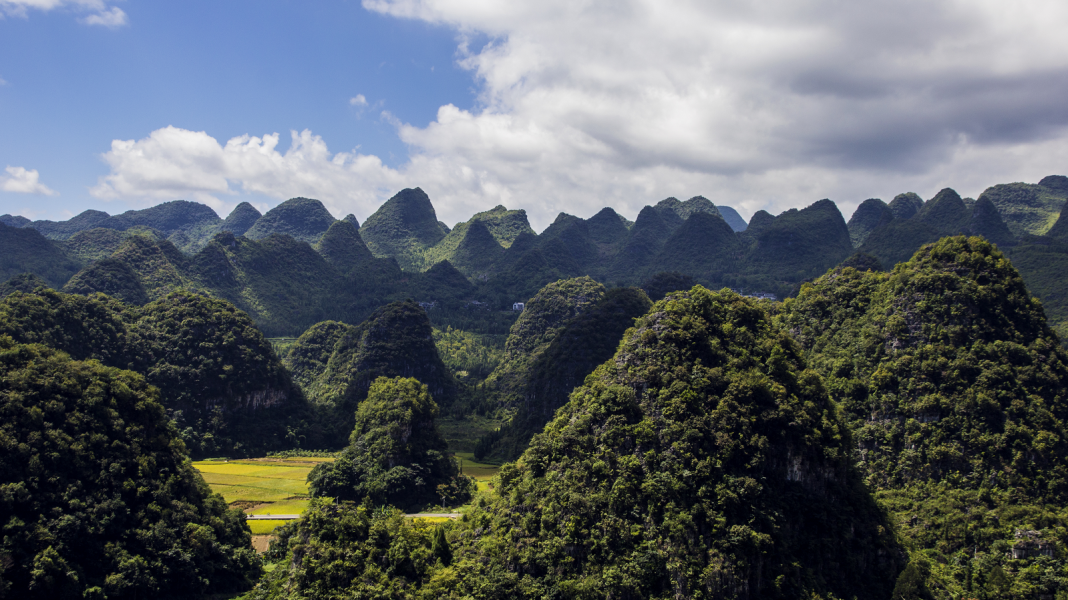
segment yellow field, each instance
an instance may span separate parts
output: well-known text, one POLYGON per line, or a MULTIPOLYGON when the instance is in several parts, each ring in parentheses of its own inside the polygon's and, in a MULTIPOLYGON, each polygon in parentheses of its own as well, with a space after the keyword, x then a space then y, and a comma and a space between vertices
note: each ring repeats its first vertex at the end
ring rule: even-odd
MULTIPOLYGON (((292 459, 258 459, 227 461, 215 460, 193 462, 193 466, 199 471, 214 492, 220 493, 228 503, 255 503, 244 510, 249 514, 302 514, 308 506, 306 476, 316 464, 334 459, 329 458, 301 458, 292 459)), ((268 534, 285 521, 250 521, 249 525, 254 534, 268 534)))
POLYGON ((253 535, 262 535, 271 534, 274 530, 276 528, 287 522, 285 521, 249 521, 248 524, 253 535))

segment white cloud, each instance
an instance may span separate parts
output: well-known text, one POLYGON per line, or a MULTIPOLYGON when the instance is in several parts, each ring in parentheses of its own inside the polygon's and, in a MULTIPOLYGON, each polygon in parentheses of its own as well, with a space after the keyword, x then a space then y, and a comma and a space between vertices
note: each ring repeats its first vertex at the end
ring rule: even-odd
POLYGON ((39 182, 39 172, 36 170, 28 170, 23 167, 18 167, 6 166, 7 176, 0 176, 0 191, 14 193, 35 194, 53 196, 58 195, 58 193, 39 182))
POLYGON ((335 215, 355 211, 365 216, 376 209, 382 197, 404 186, 404 176, 384 165, 377 157, 351 153, 330 153, 324 141, 309 131, 291 132, 291 145, 284 153, 278 152, 279 134, 256 137, 246 135, 232 138, 223 145, 205 132, 196 132, 168 126, 140 140, 113 140, 111 150, 102 156, 112 170, 89 191, 95 197, 103 199, 132 199, 150 203, 178 198, 185 198, 203 202, 217 209, 229 204, 224 198, 244 193, 261 195, 281 200, 297 196, 313 197, 322 200, 335 215))
MULTIPOLYGON (((847 216, 860 200, 912 190, 928 198, 947 184, 972 197, 994 182, 1031 181, 1068 170, 1068 41, 1059 24, 1068 22, 1068 4, 1060 0, 1023 0, 1009 5, 1000 0, 875 0, 853 4, 829 0, 575 2, 571 0, 520 0, 505 3, 446 0, 363 0, 368 10, 454 27, 459 33, 460 65, 471 71, 479 88, 479 103, 471 110, 442 105, 434 122, 419 128, 383 114, 409 148, 409 162, 397 169, 386 168, 377 157, 348 152, 330 155, 323 139, 303 131, 284 154, 274 150, 279 136, 237 137, 222 145, 207 134, 167 128, 138 141, 116 141, 105 156, 113 169, 92 192, 97 196, 126 198, 223 197, 246 192, 282 198, 298 195, 321 197, 338 215, 354 211, 361 220, 398 188, 420 186, 429 193, 442 219, 451 224, 498 203, 527 210, 536 229, 547 225, 559 210, 587 217, 608 204, 632 218, 642 206, 671 195, 683 198, 699 194, 748 214, 762 208, 774 213, 830 196, 847 216), (490 44, 473 48, 474 33, 489 35, 490 44)), ((357 95, 349 103, 363 108, 357 95)))
POLYGON ((364 107, 368 105, 368 103, 364 95, 358 94, 350 99, 348 103, 352 106, 359 106, 364 107))
POLYGON ((5 86, 9 83, 1 77, 0 78, 0 86, 5 86))
POLYGON ((114 29, 127 24, 127 14, 118 7, 110 6, 103 0, 0 0, 0 17, 9 16, 27 18, 29 10, 37 10, 47 12, 58 9, 66 9, 74 12, 91 13, 79 19, 82 24, 89 25, 100 25, 114 29))
POLYGON ((80 22, 87 25, 99 25, 114 29, 127 24, 127 14, 118 7, 112 7, 109 9, 80 19, 80 22))

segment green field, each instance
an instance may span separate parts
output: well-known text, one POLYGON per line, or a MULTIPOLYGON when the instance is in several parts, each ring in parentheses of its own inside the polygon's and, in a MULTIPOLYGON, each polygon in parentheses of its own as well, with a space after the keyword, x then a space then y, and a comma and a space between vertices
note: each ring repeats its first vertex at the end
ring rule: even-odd
MULTIPOLYGON (((266 458, 228 461, 223 459, 197 461, 192 464, 201 474, 214 492, 220 493, 229 504, 239 506, 248 514, 304 514, 309 502, 306 479, 309 472, 317 463, 334 460, 330 458, 302 458, 280 459, 266 458)), ((479 493, 492 493, 491 482, 501 466, 475 461, 471 452, 456 452, 456 459, 462 462, 463 473, 476 479, 479 493)), ((249 526, 254 534, 269 534, 286 521, 250 521, 249 526)), ((443 518, 425 519, 431 522, 448 520, 443 518)))
MULTIPOLYGON (((307 475, 317 463, 333 460, 328 458, 302 458, 293 459, 274 459, 268 458, 230 461, 222 460, 197 461, 192 464, 201 474, 214 492, 220 493, 228 503, 242 507, 247 514, 301 514, 306 510, 308 503, 307 475)), ((268 534, 285 521, 255 521, 248 523, 255 534, 268 534)))
POLYGON ((500 465, 477 462, 474 458, 472 452, 456 452, 455 455, 458 461, 462 459, 461 467, 464 474, 473 477, 476 481, 479 492, 490 492, 490 482, 500 469, 500 465))

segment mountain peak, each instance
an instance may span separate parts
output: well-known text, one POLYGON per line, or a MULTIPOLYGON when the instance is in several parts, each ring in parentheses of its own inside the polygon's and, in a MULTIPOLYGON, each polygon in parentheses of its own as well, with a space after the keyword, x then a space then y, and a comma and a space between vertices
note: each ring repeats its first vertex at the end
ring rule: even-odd
POLYGON ((1061 175, 1051 175, 1045 177, 1037 184, 1063 195, 1068 195, 1068 177, 1061 175))
POLYGON ((228 231, 232 233, 236 236, 243 235, 251 228, 262 215, 257 209, 247 202, 240 202, 219 226, 218 231, 228 231))
POLYGON ((287 200, 268 211, 253 224, 244 234, 248 239, 261 240, 275 233, 287 235, 310 244, 317 242, 334 222, 334 218, 319 200, 298 197, 287 200))
POLYGON ((911 218, 921 210, 924 204, 923 200, 916 194, 912 192, 907 192, 895 196, 888 206, 893 213, 895 219, 903 220, 911 218))
POLYGON ((893 219, 893 212, 882 199, 866 199, 860 204, 847 223, 851 241, 854 247, 859 247, 873 230, 878 226, 893 219))
POLYGON ((968 209, 959 194, 951 188, 944 188, 934 197, 923 205, 922 209, 917 213, 917 218, 930 225, 940 232, 947 234, 957 234, 965 229, 968 217, 968 209))
POLYGON ((361 229, 361 236, 375 256, 394 256, 403 268, 410 270, 418 269, 422 263, 422 253, 442 240, 448 232, 437 219, 435 210, 427 194, 419 188, 409 188, 401 191, 385 202, 376 212, 366 219, 361 229))

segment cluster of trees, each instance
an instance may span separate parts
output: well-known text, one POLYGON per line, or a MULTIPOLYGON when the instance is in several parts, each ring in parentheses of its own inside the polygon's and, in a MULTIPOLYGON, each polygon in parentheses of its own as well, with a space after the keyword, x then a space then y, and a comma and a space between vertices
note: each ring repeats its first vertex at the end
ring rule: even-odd
POLYGON ((197 455, 262 453, 294 444, 290 433, 295 429, 311 429, 312 416, 302 391, 291 382, 290 376, 253 322, 231 304, 187 292, 175 292, 162 299, 139 307, 99 294, 89 296, 71 295, 40 288, 31 293, 15 292, 0 301, 0 335, 8 335, 18 343, 39 343, 66 353, 76 360, 96 360, 105 365, 137 372, 160 391, 160 401, 175 420, 190 451, 197 455))
POLYGON ((1003 252, 982 238, 957 236, 923 247, 911 260, 886 273, 840 268, 803 287, 798 297, 784 303, 777 320, 804 347, 811 367, 819 372, 853 434, 859 464, 884 507, 891 513, 903 538, 911 544, 921 582, 940 597, 1050 597, 1068 589, 1068 526, 1068 445, 1068 355, 1048 325, 1041 304, 1032 296, 1003 252))
POLYGON ((221 496, 213 494, 191 465, 174 425, 159 402, 159 392, 140 375, 89 360, 74 360, 68 355, 39 344, 19 344, 6 334, 0 336, 0 473, 0 598, 117 598, 178 597, 245 590, 262 574, 261 563, 250 546, 250 532, 240 511, 228 509, 221 496))
POLYGON ((474 480, 461 474, 435 424, 438 408, 425 385, 413 378, 393 378, 379 377, 371 385, 366 399, 360 403, 355 416, 355 426, 349 438, 349 444, 333 462, 319 464, 308 476, 309 489, 313 497, 331 497, 336 499, 365 502, 375 506, 389 505, 404 508, 417 508, 426 504, 459 505, 469 500, 474 489, 474 480))

